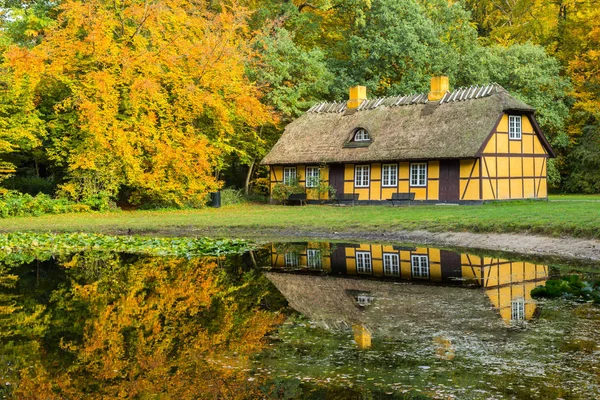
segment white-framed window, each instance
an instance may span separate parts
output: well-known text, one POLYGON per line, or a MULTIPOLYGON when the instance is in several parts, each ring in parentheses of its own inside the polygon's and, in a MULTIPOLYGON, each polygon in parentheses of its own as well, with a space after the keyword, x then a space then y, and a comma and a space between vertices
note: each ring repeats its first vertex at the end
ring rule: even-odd
POLYGON ((356 262, 357 272, 367 274, 372 272, 371 252, 361 252, 357 251, 356 254, 356 262))
POLYGON ((296 167, 284 167, 283 172, 283 183, 287 185, 288 185, 296 183, 296 167))
POLYGON ((520 299, 516 299, 511 302, 511 320, 516 321, 521 321, 525 320, 525 300, 522 298, 518 298, 520 299))
POLYGON ((400 276, 399 258, 398 254, 392 253, 384 253, 383 255, 384 275, 395 276, 400 276))
POLYGON ((366 129, 362 128, 356 130, 353 140, 357 142, 362 141, 369 141, 371 140, 369 135, 366 129))
POLYGON ((428 256, 426 255, 411 255, 412 274, 413 278, 429 278, 429 274, 430 270, 428 256))
POLYGON ((317 249, 307 249, 307 265, 309 269, 322 269, 321 251, 317 249))
POLYGON ((320 177, 320 168, 318 167, 307 167, 306 170, 306 187, 309 188, 319 187, 320 177))
POLYGON ((370 166, 368 165, 359 165, 355 167, 355 187, 369 187, 370 177, 370 166))
POLYGON ((374 297, 369 295, 363 294, 359 294, 356 299, 357 300, 357 304, 362 307, 365 307, 370 305, 374 299, 374 297))
POLYGON ((509 118, 509 138, 515 140, 520 140, 522 136, 522 131, 521 116, 510 115, 509 118))
POLYGON ((398 164, 384 164, 382 167, 382 187, 396 187, 398 183, 398 164))
POLYGON ((291 253, 286 253, 284 254, 285 264, 286 267, 298 267, 299 263, 299 259, 298 254, 294 252, 289 252, 291 253))
POLYGON ((410 186, 419 186, 423 187, 426 186, 427 180, 427 163, 410 163, 410 186))

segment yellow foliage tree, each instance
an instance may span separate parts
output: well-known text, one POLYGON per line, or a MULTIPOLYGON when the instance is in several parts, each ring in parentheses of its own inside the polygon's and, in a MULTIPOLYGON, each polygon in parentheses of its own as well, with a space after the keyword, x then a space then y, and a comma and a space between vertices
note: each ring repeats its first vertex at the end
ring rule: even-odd
POLYGON ((49 28, 40 44, 24 52, 44 62, 39 88, 40 103, 52 105, 53 112, 46 116, 49 135, 48 153, 57 163, 68 168, 68 182, 62 186, 62 191, 77 199, 99 196, 114 196, 122 186, 132 189, 134 202, 147 200, 173 205, 200 204, 207 192, 217 189, 220 185, 213 172, 224 155, 232 150, 237 135, 271 121, 270 111, 260 103, 258 90, 245 78, 244 65, 248 52, 244 39, 245 11, 234 7, 225 7, 218 13, 209 10, 204 3, 191 0, 65 0, 60 5, 56 24, 49 28))
MULTIPOLYGON (((257 289, 255 302, 250 303, 238 297, 239 292, 256 283, 230 284, 214 260, 146 258, 125 266, 118 259, 110 258, 100 267, 102 279, 86 284, 73 284, 69 291, 61 294, 67 310, 77 313, 76 304, 84 304, 86 311, 75 319, 83 325, 83 338, 61 339, 62 351, 71 354, 58 370, 50 363, 45 363, 42 354, 38 360, 32 358, 22 370, 14 394, 19 398, 156 398, 183 399, 214 398, 249 398, 260 397, 259 382, 249 378, 249 358, 263 349, 265 335, 283 321, 283 315, 263 310, 258 305, 264 289, 257 289)), ((99 261, 76 256, 63 265, 69 268, 90 268, 99 261)))

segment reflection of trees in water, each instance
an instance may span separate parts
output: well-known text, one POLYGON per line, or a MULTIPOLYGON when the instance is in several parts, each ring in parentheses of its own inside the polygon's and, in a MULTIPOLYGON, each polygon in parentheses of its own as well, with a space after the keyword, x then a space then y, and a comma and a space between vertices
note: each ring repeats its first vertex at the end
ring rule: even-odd
POLYGON ((13 396, 29 398, 115 398, 125 395, 129 397, 162 394, 171 398, 253 397, 252 393, 258 394, 258 383, 247 378, 248 358, 262 349, 264 336, 283 320, 282 315, 264 309, 267 304, 271 310, 281 308, 285 303, 264 277, 253 269, 235 267, 239 260, 154 258, 104 253, 86 253, 61 258, 56 262, 23 265, 3 271, 1 297, 1 356, 13 367, 8 376, 13 396))

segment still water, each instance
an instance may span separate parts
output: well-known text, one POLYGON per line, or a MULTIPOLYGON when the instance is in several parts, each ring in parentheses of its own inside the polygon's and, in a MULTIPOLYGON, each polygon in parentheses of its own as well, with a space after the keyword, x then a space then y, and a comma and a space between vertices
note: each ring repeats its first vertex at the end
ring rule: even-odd
POLYGON ((0 398, 65 399, 95 398, 186 399, 208 398, 351 399, 397 398, 402 399, 587 399, 600 398, 600 305, 556 299, 532 299, 531 290, 553 278, 576 273, 589 282, 600 278, 590 267, 563 267, 489 256, 410 246, 313 242, 270 244, 254 252, 219 258, 170 258, 99 252, 81 253, 42 260, 8 257, 0 267, 0 398))

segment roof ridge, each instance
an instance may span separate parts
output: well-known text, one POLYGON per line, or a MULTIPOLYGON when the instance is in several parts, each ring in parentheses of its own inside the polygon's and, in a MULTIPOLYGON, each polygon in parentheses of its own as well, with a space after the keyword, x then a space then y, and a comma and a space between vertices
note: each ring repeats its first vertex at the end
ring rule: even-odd
MULTIPOLYGON (((497 83, 493 82, 492 83, 463 86, 446 91, 443 97, 439 100, 439 104, 483 98, 497 93, 504 92, 509 93, 506 89, 497 83)), ((416 93, 377 97, 364 100, 356 109, 356 111, 361 111, 374 109, 383 106, 391 107, 418 104, 425 104, 429 102, 428 97, 428 92, 423 93, 416 93)), ((313 113, 337 113, 344 112, 347 108, 347 103, 344 101, 335 101, 329 102, 324 101, 313 104, 307 111, 313 113)))

